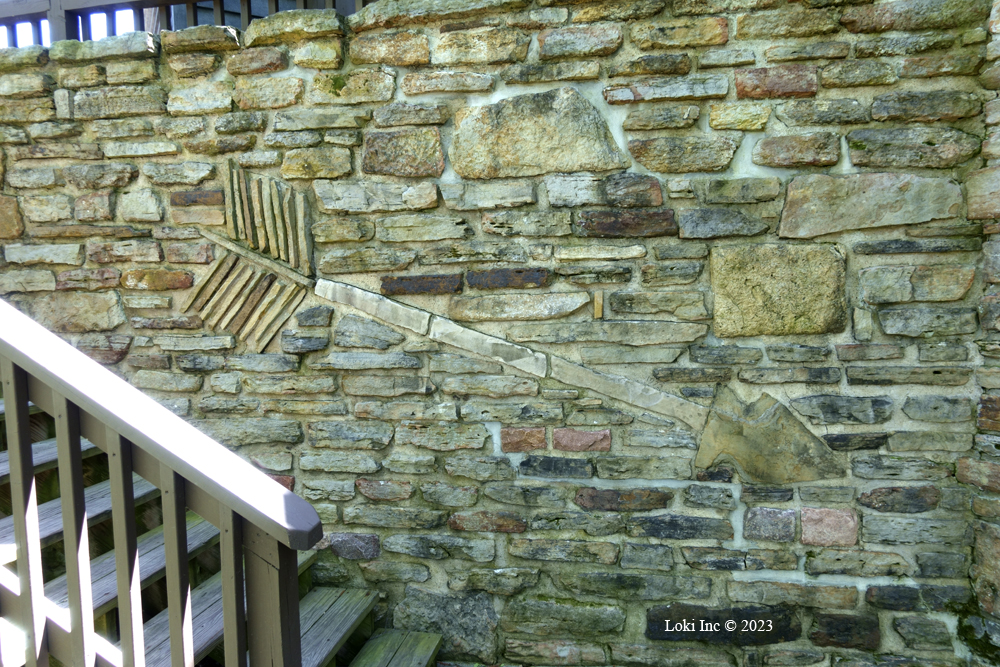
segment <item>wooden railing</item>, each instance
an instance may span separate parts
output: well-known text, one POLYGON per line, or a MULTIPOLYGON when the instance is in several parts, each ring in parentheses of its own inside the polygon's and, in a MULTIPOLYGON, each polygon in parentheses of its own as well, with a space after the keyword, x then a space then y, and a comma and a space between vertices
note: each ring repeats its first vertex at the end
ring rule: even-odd
MULTIPOLYGON (((121 10, 133 10, 134 31, 174 30, 201 24, 229 25, 246 29, 252 19, 262 17, 252 13, 250 0, 211 0, 207 2, 189 2, 185 0, 133 0, 124 2, 111 0, 0 0, 0 26, 6 26, 9 46, 28 46, 15 38, 15 25, 23 23, 31 24, 32 44, 42 44, 42 21, 48 21, 50 42, 67 39, 91 40, 90 16, 94 14, 105 14, 108 36, 115 35, 115 12, 121 10), (183 5, 185 9, 183 22, 175 22, 171 6, 183 5)), ((337 9, 346 15, 358 11, 375 0, 279 0, 267 0, 267 15, 289 9, 337 9)))
POLYGON ((187 558, 186 511, 193 511, 219 528, 223 603, 225 664, 229 667, 242 667, 252 665, 301 665, 296 550, 310 549, 323 535, 319 517, 311 505, 4 302, 0 301, 0 369, 2 373, 16 549, 16 572, 0 565, 0 660, 9 661, 11 633, 3 634, 5 625, 24 632, 27 659, 12 664, 47 665, 50 654, 65 665, 135 667, 145 666, 133 472, 159 488, 161 495, 172 667, 193 666, 192 603, 187 558), (119 648, 94 631, 87 510, 84 502, 81 439, 87 439, 108 455, 121 643, 119 648), (28 426, 29 402, 55 420, 69 611, 45 598, 42 577, 42 549, 39 539, 39 502, 28 426))

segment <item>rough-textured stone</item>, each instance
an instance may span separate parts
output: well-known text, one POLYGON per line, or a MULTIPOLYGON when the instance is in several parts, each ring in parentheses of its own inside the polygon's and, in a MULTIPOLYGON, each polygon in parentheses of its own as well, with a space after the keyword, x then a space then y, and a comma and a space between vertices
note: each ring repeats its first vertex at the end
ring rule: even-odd
POLYGON ((960 26, 986 19, 990 4, 983 0, 971 0, 967 2, 951 2, 940 0, 898 0, 881 6, 850 7, 843 14, 841 22, 849 31, 857 33, 874 33, 895 30, 922 30, 960 26))
POLYGON ((444 156, 441 144, 440 131, 436 128, 427 127, 373 132, 366 133, 362 166, 362 170, 366 173, 413 177, 440 176, 444 169, 444 156))
POLYGON ((693 136, 689 137, 666 137, 651 139, 638 139, 629 141, 629 151, 638 162, 649 170, 664 173, 682 173, 689 172, 722 171, 728 167, 740 143, 738 139, 727 136, 714 136, 710 137, 693 136))
POLYGON ((586 628, 586 633, 598 633, 617 632, 623 627, 625 620, 625 611, 617 605, 602 604, 559 598, 544 597, 540 598, 522 598, 511 601, 507 606, 501 621, 501 629, 511 632, 545 635, 581 632, 581 628, 586 628))
POLYGON ((610 55, 617 51, 623 43, 623 34, 620 26, 612 23, 599 23, 586 26, 549 29, 538 34, 539 58, 543 60, 600 56, 610 55))
POLYGON ((762 139, 754 146, 752 157, 754 163, 766 166, 787 168, 836 165, 840 158, 840 135, 833 133, 824 132, 804 135, 793 135, 778 137, 770 137, 762 139))
POLYGON ((845 397, 833 395, 817 395, 794 399, 789 403, 794 409, 810 419, 813 424, 845 423, 850 424, 873 424, 888 421, 892 414, 893 401, 887 396, 866 398, 856 397, 845 397))
POLYGON ((317 74, 313 81, 305 101, 314 104, 339 104, 348 105, 377 102, 386 102, 392 99, 395 88, 395 73, 386 67, 374 67, 354 70, 348 74, 317 74))
POLYGON ((952 335, 972 333, 976 330, 976 312, 970 309, 948 308, 916 308, 899 307, 895 308, 883 308, 878 311, 878 318, 883 330, 887 334, 914 337, 925 337, 939 335, 952 335))
POLYGON ((953 91, 937 91, 935 92, 891 92, 876 97, 871 108, 872 120, 884 121, 925 122, 942 121, 953 121, 977 115, 981 109, 981 103, 978 97, 972 94, 953 91))
POLYGON ((708 46, 724 44, 728 41, 728 23, 726 19, 713 17, 701 19, 675 19, 636 23, 631 26, 631 39, 642 50, 652 50, 678 48, 697 46, 708 46))
POLYGON ((801 98, 815 96, 818 88, 816 67, 804 65, 779 65, 771 68, 739 69, 735 70, 735 82, 738 99, 801 98))
POLYGON ((686 128, 694 125, 700 115, 699 107, 692 105, 667 105, 662 107, 641 109, 630 111, 623 124, 623 130, 649 130, 686 128))
POLYGON ((738 247, 716 248, 712 253, 712 281, 716 299, 714 327, 716 335, 725 337, 770 334, 819 333, 843 330, 846 325, 846 307, 844 291, 844 258, 835 250, 821 246, 800 246, 757 245, 738 247))
POLYGON ((495 661, 497 648, 495 632, 498 620, 490 596, 484 593, 472 593, 461 596, 443 595, 426 591, 411 585, 406 587, 406 595, 393 611, 394 628, 440 634, 443 638, 442 651, 443 655, 456 657, 469 656, 485 662, 495 661))
POLYGON ((980 148, 980 142, 976 137, 950 128, 913 128, 885 130, 857 130, 847 134, 852 163, 860 166, 883 167, 911 167, 946 168, 955 166, 974 156, 980 148))
POLYGON ((878 650, 881 640, 881 634, 878 616, 861 615, 816 613, 814 623, 809 633, 809 638, 812 643, 819 646, 830 646, 860 649, 870 651, 878 650))
POLYGON ((618 149, 604 121, 593 106, 574 89, 565 88, 545 93, 519 96, 488 106, 465 108, 456 114, 454 136, 450 156, 456 172, 464 178, 488 178, 529 176, 552 172, 593 170, 600 171, 629 166, 629 161, 618 149))
POLYGON ((343 18, 333 9, 318 9, 314 10, 299 9, 295 10, 287 10, 255 20, 246 30, 243 35, 243 42, 246 47, 257 45, 299 41, 316 37, 339 36, 344 34, 343 18))
POLYGON ((892 174, 860 174, 848 176, 809 175, 796 177, 789 186, 787 198, 779 229, 780 237, 807 238, 847 230, 900 225, 956 216, 961 196, 957 185, 945 179, 934 179, 892 174), (885 206, 890 200, 894 206, 885 206))

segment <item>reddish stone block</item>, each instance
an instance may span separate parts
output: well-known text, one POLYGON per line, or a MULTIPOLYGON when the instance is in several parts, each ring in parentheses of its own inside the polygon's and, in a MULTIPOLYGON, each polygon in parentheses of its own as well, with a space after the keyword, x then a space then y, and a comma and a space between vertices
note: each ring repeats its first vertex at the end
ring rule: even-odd
POLYGON ((380 501, 395 501, 409 499, 413 493, 412 485, 408 482, 404 482, 381 480, 355 479, 355 485, 359 493, 370 499, 380 501))
POLYGON ((0 239, 12 239, 20 237, 23 233, 25 228, 18 207, 17 197, 11 196, 0 195, 0 239))
POLYGON ((57 274, 56 290, 90 290, 113 289, 119 285, 121 274, 117 269, 104 268, 100 269, 77 269, 65 271, 57 274))
POLYGON ((679 233, 672 209, 654 211, 628 211, 614 210, 581 212, 574 226, 574 231, 577 236, 603 238, 647 237, 675 236, 679 233))
POLYGON ((503 428, 501 431, 501 445, 502 451, 510 453, 523 452, 546 448, 546 428, 503 428))
POLYGON ((107 365, 116 364, 123 360, 128 353, 132 340, 131 336, 111 334, 88 334, 80 338, 76 345, 77 349, 99 363, 107 365))
POLYGON ((480 271, 470 271, 465 275, 470 287, 477 289, 495 289, 512 288, 519 289, 543 287, 549 284, 552 274, 548 269, 540 268, 519 268, 515 269, 495 269, 480 271))
POLYGON ((741 99, 801 98, 815 96, 818 89, 817 67, 802 65, 782 65, 769 68, 737 69, 734 73, 737 90, 737 97, 741 99))
POLYGON ((161 269, 155 269, 149 270, 142 269, 127 271, 123 274, 120 282, 123 287, 130 289, 161 291, 184 289, 193 286, 193 274, 185 271, 173 271, 161 269))
POLYGON ((248 48, 231 56, 227 62, 227 71, 234 76, 279 71, 287 68, 287 56, 280 50, 273 47, 248 48))
POLYGON ((854 510, 850 510, 815 508, 803 508, 801 512, 801 524, 802 528, 801 541, 804 544, 822 546, 852 546, 857 542, 858 518, 854 510))
POLYGON ((295 477, 291 475, 285 475, 265 473, 268 477, 277 482, 287 489, 288 491, 292 492, 294 491, 295 477))
POLYGON ((462 289, 462 274, 446 275, 408 276, 403 277, 387 276, 382 276, 381 293, 385 295, 445 294, 461 293, 462 289))
POLYGON ((994 492, 1000 492, 1000 465, 987 461, 967 458, 957 460, 956 477, 960 482, 974 485, 984 490, 994 492))
POLYGON ((553 430, 553 447, 558 450, 575 452, 590 451, 609 451, 611 446, 611 433, 609 429, 598 431, 582 431, 570 428, 558 428, 553 430))
POLYGON ((164 253, 166 261, 174 263, 201 264, 208 264, 214 261, 214 245, 207 243, 175 243, 164 246, 164 253))
POLYGON ((979 403, 977 424, 979 429, 993 431, 1000 431, 1000 396, 994 396, 986 394, 982 395, 979 403))
POLYGON ((981 610, 986 613, 996 615, 1000 612, 1000 528, 987 522, 978 522, 975 528, 975 538, 974 557, 976 565, 973 587, 981 610))
POLYGON ((448 520, 449 527, 454 530, 484 532, 521 533, 527 529, 527 523, 520 515, 510 512, 499 511, 495 512, 480 511, 478 512, 454 513, 448 520))
POLYGON ((170 196, 170 205, 176 207, 199 206, 219 206, 224 205, 224 193, 220 190, 199 190, 197 191, 188 191, 172 192, 170 196))
POLYGON ((666 508, 669 504, 674 495, 671 491, 651 488, 640 488, 623 490, 607 489, 600 489, 590 487, 579 489, 573 501, 581 508, 602 511, 643 511, 666 508))

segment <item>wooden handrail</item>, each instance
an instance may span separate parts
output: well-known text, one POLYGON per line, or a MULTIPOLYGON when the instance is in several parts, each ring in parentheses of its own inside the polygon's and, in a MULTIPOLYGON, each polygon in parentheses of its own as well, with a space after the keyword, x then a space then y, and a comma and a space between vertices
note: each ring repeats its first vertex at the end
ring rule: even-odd
MULTIPOLYGON (((199 508, 198 496, 189 489, 188 506, 214 523, 219 523, 217 504, 222 504, 282 544, 294 550, 309 550, 322 536, 322 524, 312 505, 269 478, 252 465, 192 426, 8 304, 0 300, 0 354, 98 421, 132 443, 135 455, 144 454, 180 476, 190 485, 215 501, 199 508)), ((95 429, 84 418, 83 435, 100 446, 106 442, 106 433, 89 432, 95 429)), ((52 415, 52 399, 43 393, 31 396, 34 402, 52 415)), ((138 461, 135 470, 160 486, 160 477, 147 474, 138 461)))

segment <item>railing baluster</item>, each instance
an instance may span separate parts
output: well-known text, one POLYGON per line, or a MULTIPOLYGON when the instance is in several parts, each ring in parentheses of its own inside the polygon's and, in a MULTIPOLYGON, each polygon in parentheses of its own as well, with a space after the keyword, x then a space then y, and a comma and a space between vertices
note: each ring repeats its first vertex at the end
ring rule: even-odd
POLYGON ((165 465, 161 465, 161 497, 166 558, 166 579, 169 619, 171 663, 172 667, 194 667, 193 647, 192 604, 187 555, 186 517, 184 480, 176 473, 165 465))
POLYGON ((247 661, 246 657, 247 649, 244 575, 243 558, 242 518, 230 509, 220 505, 220 556, 222 568, 222 581, 225 663, 226 667, 246 667, 247 661))
POLYGON ((47 667, 49 660, 45 634, 46 616, 44 605, 44 589, 38 517, 37 487, 35 483, 29 424, 27 373, 8 359, 0 357, 0 368, 4 389, 12 503, 17 551, 17 568, 20 586, 18 602, 20 623, 26 634, 27 642, 26 663, 28 667, 47 667))
POLYGON ((92 14, 85 10, 80 16, 81 20, 81 30, 80 41, 88 41, 92 39, 92 26, 91 22, 92 18, 92 14))
POLYGON ((226 25, 225 20, 224 0, 213 0, 213 17, 215 25, 220 26, 226 25))
POLYGON ((198 25, 197 5, 190 2, 186 4, 186 15, 187 27, 194 27, 198 25))
POLYGON ((90 667, 95 661, 93 600, 90 563, 90 552, 86 508, 84 500, 84 486, 80 432, 80 415, 78 407, 64 397, 53 392, 54 414, 56 433, 60 492, 63 522, 63 538, 70 619, 72 654, 73 664, 83 667, 90 667))
POLYGON ((250 0, 240 0, 241 28, 241 30, 246 30, 251 20, 251 15, 250 0))
POLYGON ((251 667, 293 667, 301 664, 301 646, 298 604, 297 552, 279 542, 248 522, 243 524, 247 598, 247 632, 251 667))
POLYGON ((141 595, 141 576, 139 565, 135 519, 135 505, 133 485, 132 444, 108 427, 107 432, 107 449, 112 500, 112 516, 118 598, 119 626, 124 667, 145 667, 145 658, 141 595))

